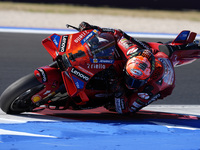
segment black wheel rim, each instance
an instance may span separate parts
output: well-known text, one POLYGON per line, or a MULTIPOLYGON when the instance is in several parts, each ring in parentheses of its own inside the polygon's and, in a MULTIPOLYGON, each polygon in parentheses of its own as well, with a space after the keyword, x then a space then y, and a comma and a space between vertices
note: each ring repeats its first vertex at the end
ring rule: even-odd
POLYGON ((26 112, 30 111, 29 112, 33 110, 33 109, 37 107, 31 100, 31 97, 37 93, 41 90, 43 89, 43 85, 40 85, 31 89, 29 89, 20 95, 16 98, 15 99, 11 104, 10 106, 10 110, 16 112, 26 112))

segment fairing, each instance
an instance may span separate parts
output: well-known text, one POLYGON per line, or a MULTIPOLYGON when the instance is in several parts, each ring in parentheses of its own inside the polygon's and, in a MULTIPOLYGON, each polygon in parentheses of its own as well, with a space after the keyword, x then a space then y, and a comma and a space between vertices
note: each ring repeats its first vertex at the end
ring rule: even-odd
POLYGON ((53 58, 54 60, 59 61, 58 63, 60 67, 61 71, 62 78, 65 84, 68 93, 70 97, 74 97, 79 96, 82 100, 83 103, 89 100, 87 94, 85 93, 86 89, 85 89, 87 84, 94 75, 103 70, 104 70, 113 64, 114 62, 115 41, 112 35, 105 33, 101 33, 97 30, 87 30, 75 34, 65 35, 59 36, 61 35, 53 34, 41 42, 53 58))

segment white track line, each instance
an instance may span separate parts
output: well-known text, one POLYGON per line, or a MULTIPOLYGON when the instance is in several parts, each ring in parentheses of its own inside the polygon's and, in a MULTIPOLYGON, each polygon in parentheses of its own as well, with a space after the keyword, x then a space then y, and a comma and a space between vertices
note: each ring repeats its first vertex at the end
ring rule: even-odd
POLYGON ((40 137, 54 138, 58 138, 57 137, 48 135, 32 134, 33 133, 21 132, 8 130, 0 129, 0 135, 14 135, 25 136, 40 137))
POLYGON ((171 113, 185 115, 193 117, 193 116, 196 117, 200 117, 200 105, 157 105, 153 104, 155 105, 150 105, 142 109, 145 110, 159 112, 171 113))
POLYGON ((153 121, 149 121, 152 123, 159 125, 164 126, 168 128, 175 128, 179 129, 192 130, 200 130, 200 128, 197 128, 186 126, 174 124, 172 124, 161 122, 153 121))

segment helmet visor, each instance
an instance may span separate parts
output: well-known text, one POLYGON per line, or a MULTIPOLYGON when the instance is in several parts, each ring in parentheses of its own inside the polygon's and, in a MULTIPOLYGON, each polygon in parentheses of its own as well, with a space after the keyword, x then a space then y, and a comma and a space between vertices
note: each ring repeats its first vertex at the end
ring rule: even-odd
POLYGON ((125 83, 127 87, 127 88, 131 89, 135 89, 139 88, 145 84, 146 82, 146 80, 142 80, 136 79, 128 75, 127 74, 126 72, 125 77, 125 83))

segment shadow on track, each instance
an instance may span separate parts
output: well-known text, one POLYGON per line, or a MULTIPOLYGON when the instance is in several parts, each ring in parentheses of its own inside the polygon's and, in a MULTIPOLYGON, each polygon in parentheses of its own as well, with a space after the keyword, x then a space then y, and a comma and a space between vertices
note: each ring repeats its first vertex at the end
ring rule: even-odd
POLYGON ((136 113, 129 115, 121 115, 114 112, 111 112, 101 107, 100 108, 88 110, 83 110, 79 111, 75 110, 61 110, 63 111, 45 109, 41 111, 36 113, 15 115, 15 116, 22 117, 28 118, 32 121, 28 121, 28 122, 32 122, 45 119, 44 120, 44 122, 50 122, 54 121, 63 122, 90 122, 104 124, 108 124, 113 123, 116 125, 122 125, 122 124, 126 125, 130 124, 134 125, 138 124, 145 125, 160 125, 167 126, 172 125, 176 127, 177 126, 182 126, 191 128, 200 129, 200 120, 197 116, 193 116, 180 114, 167 113, 142 110, 136 113))
POLYGON ((38 113, 40 114, 48 116, 51 116, 60 118, 74 120, 78 121, 93 122, 106 122, 110 123, 114 122, 125 123, 131 122, 142 121, 149 120, 147 121, 154 120, 184 120, 182 121, 199 120, 200 122, 200 118, 199 118, 196 116, 187 115, 170 113, 161 112, 153 111, 140 110, 139 112, 132 114, 122 115, 118 114, 115 112, 111 112, 102 107, 98 108, 89 110, 63 110, 57 111, 59 110, 53 110, 45 109, 38 113))

